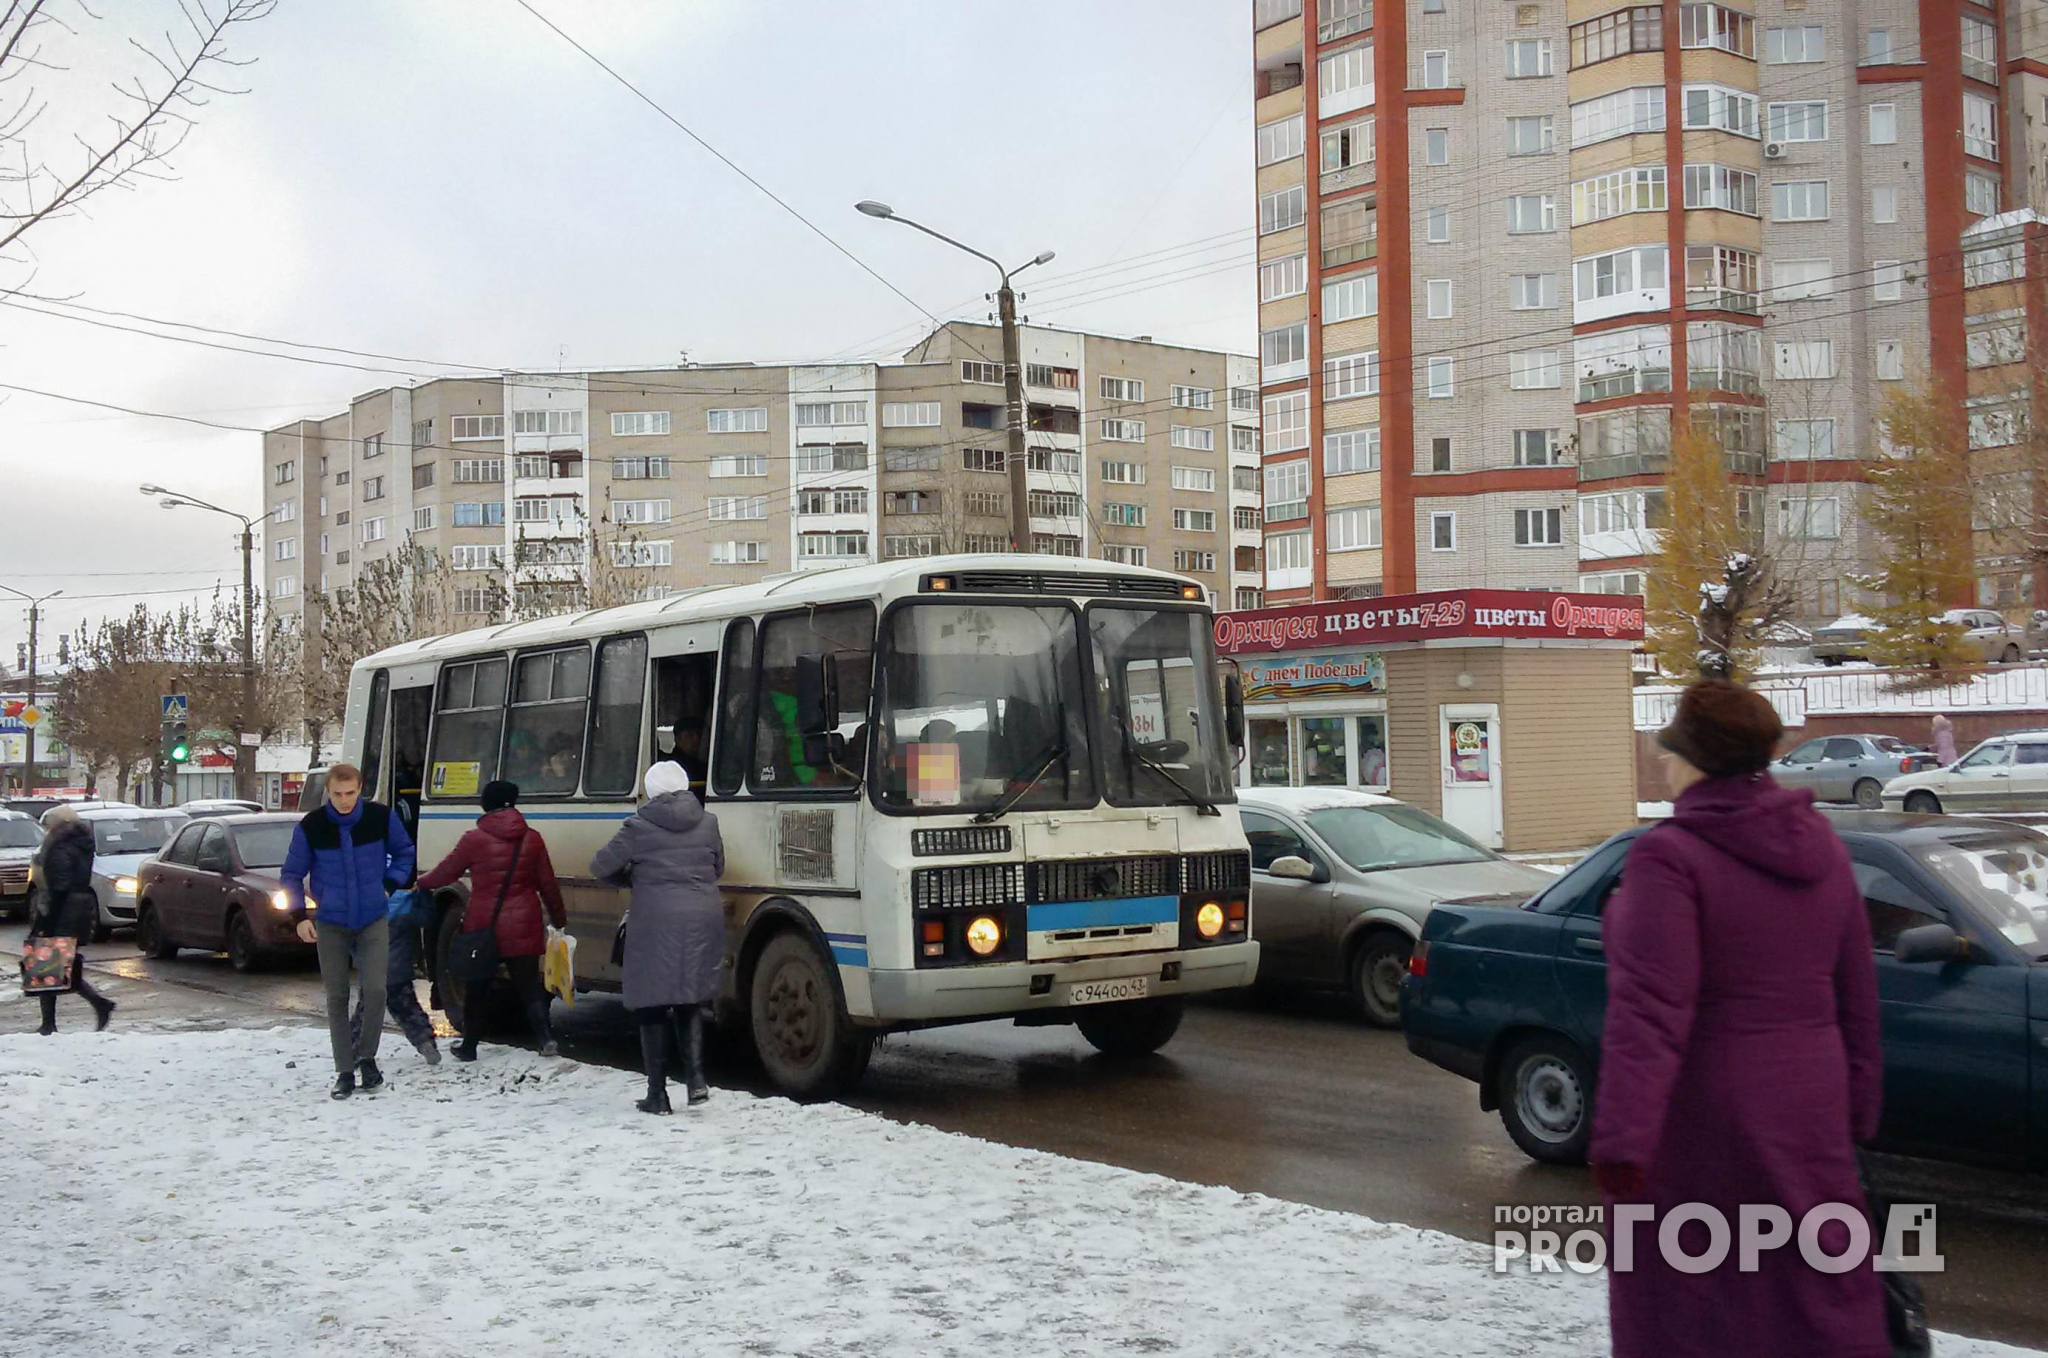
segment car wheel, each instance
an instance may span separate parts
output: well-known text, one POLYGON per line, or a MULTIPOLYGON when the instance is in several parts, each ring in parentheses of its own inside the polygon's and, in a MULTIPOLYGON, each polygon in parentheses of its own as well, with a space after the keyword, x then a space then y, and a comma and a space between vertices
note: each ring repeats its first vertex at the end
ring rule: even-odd
POLYGON ((112 926, 96 920, 91 929, 90 940, 94 943, 104 943, 112 938, 112 926))
POLYGON ((810 940, 793 931, 777 934, 766 945, 756 963, 749 988, 748 1003, 756 1051, 767 1077, 779 1091, 801 1101, 830 1098, 853 1086, 865 1071, 872 1051, 873 1037, 855 1026, 841 1003, 829 962, 810 940))
POLYGON ((1842 658, 1835 656, 1821 657, 1821 663, 1826 667, 1837 667, 1843 663, 1842 658))
POLYGON ((1502 1121, 1511 1138, 1531 1158, 1547 1163, 1570 1165, 1584 1163, 1591 1134, 1593 1087, 1590 1063, 1576 1045, 1559 1035, 1545 1034, 1518 1040, 1503 1057, 1498 1068, 1498 1101, 1502 1121))
POLYGON ((1084 1038, 1106 1056, 1121 1058, 1138 1057, 1153 1054, 1174 1036, 1184 1016, 1184 1003, 1178 996, 1091 1006, 1076 1012, 1076 1027, 1084 1038))
POLYGON ((170 941, 163 931, 159 913, 153 904, 145 902, 140 908, 136 929, 135 941, 138 948, 144 955, 156 960, 170 960, 176 957, 179 950, 178 945, 170 941))
POLYGON ((1853 800, 1858 807, 1868 810, 1876 810, 1882 808, 1882 788, 1880 783, 1873 779, 1863 779, 1856 783, 1853 790, 1853 800))
POLYGON ((1367 1024, 1384 1028, 1394 1028, 1400 1025, 1400 988, 1407 971, 1412 942, 1403 934, 1390 930, 1381 930, 1368 937, 1358 949, 1353 959, 1350 981, 1353 1000, 1367 1024))
POLYGON ((2008 644, 2001 656, 2002 663, 2010 664, 2019 663, 2023 658, 2019 646, 2008 644))
POLYGON ((1924 791, 1915 791, 1907 795, 1903 807, 1908 813, 1921 814, 1942 814, 1942 807, 1938 798, 1932 793, 1924 791))
POLYGON ((257 942, 253 928, 240 910, 229 917, 227 932, 227 951, 231 965, 236 972, 246 974, 261 970, 264 956, 257 942))

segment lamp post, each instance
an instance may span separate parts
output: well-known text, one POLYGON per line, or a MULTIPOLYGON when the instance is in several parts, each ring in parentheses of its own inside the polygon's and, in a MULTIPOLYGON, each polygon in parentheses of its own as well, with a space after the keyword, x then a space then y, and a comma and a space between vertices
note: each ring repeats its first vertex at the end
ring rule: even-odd
POLYGON ((276 514, 275 509, 254 518, 157 485, 146 484, 139 488, 145 496, 162 497, 158 502, 165 510, 191 506, 226 516, 241 522, 242 576, 240 709, 234 718, 234 761, 236 798, 248 800, 254 797, 253 753, 241 739, 255 708, 255 670, 253 624, 253 528, 276 514))
POLYGON ((1004 361, 1008 432, 1006 458, 1012 501, 1012 550, 1029 552, 1031 539, 1028 499, 1029 494, 1021 352, 1013 278, 1028 268, 1048 262, 1056 256, 1049 249, 1014 269, 1006 268, 996 258, 895 212, 888 204, 865 199, 855 205, 857 211, 877 219, 894 221, 936 238, 992 265, 1002 278, 998 295, 1004 361))
MULTIPOLYGON (((29 602, 29 634, 26 671, 27 707, 34 709, 37 697, 37 679, 36 675, 39 613, 42 604, 62 594, 62 589, 37 597, 10 586, 0 585, 0 589, 29 602)), ((36 722, 24 721, 25 737, 25 757, 23 777, 23 794, 33 796, 37 782, 36 745, 36 722)))

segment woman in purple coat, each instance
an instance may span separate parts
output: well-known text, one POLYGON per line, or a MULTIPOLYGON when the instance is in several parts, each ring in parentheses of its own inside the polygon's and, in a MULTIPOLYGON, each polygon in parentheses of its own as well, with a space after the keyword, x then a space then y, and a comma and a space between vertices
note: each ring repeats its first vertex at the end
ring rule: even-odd
MULTIPOLYGON (((1725 680, 1703 680, 1688 688, 1660 741, 1675 802, 1673 817, 1637 839, 1603 921, 1608 993, 1590 1158, 1607 1204, 1611 1232, 1620 1232, 1616 1203, 1648 1204, 1652 1223, 1632 1227, 1633 1269, 1610 1272, 1610 1317, 1614 1357, 1887 1358, 1891 1351, 1879 1281, 1868 1262, 1841 1274, 1816 1271, 1800 1254, 1797 1229, 1807 1210, 1830 1202, 1864 1211, 1855 1149, 1877 1131, 1883 1091, 1874 966, 1865 908, 1843 845, 1804 793, 1781 789, 1765 772, 1782 728, 1767 700, 1725 680), (1661 1256, 1656 1223, 1687 1202, 1712 1205, 1730 1225, 1731 1249, 1720 1266, 1686 1273, 1661 1256), (1743 1205, 1775 1205, 1789 1213, 1794 1233, 1785 1245, 1761 1252, 1755 1271, 1741 1272, 1736 1244, 1743 1205)), ((1687 1255, 1707 1254, 1707 1227, 1691 1221, 1677 1233, 1687 1255)), ((1848 1249, 1849 1230, 1837 1221, 1820 1229, 1819 1244, 1833 1256, 1848 1249)))

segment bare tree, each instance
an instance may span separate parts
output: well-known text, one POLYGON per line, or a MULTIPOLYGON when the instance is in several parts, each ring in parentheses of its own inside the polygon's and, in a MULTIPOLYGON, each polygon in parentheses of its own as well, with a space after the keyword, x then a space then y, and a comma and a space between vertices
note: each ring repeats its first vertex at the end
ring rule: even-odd
POLYGON ((26 259, 28 233, 42 223, 78 212, 103 191, 169 177, 169 161, 212 96, 243 92, 218 83, 228 71, 250 64, 229 54, 230 31, 268 16, 276 0, 175 0, 183 31, 168 31, 153 42, 126 35, 126 45, 139 55, 128 70, 107 84, 111 94, 94 95, 95 84, 67 67, 67 60, 96 60, 82 26, 107 23, 81 0, 6 0, 0 15, 0 259, 26 259))
POLYGON ((81 629, 73 647, 74 664, 59 682, 54 722, 58 733, 84 760, 95 776, 111 768, 123 800, 144 773, 153 769, 160 753, 160 695, 167 692, 178 673, 166 656, 168 623, 139 604, 130 614, 81 629))
POLYGON ((328 594, 313 594, 306 602, 313 620, 304 633, 295 674, 308 742, 317 753, 327 736, 340 730, 345 712, 349 674, 357 661, 402 642, 454 631, 456 610, 454 577, 441 557, 409 537, 401 548, 358 569, 355 581, 328 594))

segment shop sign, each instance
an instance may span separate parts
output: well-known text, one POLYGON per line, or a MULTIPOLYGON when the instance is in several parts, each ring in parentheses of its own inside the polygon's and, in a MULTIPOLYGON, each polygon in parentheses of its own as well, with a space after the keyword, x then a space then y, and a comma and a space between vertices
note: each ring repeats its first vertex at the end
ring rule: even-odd
POLYGON ((1360 601, 1305 604, 1219 614, 1215 620, 1215 641, 1220 654, 1237 655, 1417 641, 1442 638, 1583 639, 1641 640, 1644 630, 1644 605, 1638 597, 1628 596, 1477 589, 1464 589, 1360 601))
POLYGON ((1346 651, 1287 659, 1254 659, 1242 663, 1245 699, 1250 702, 1333 697, 1386 691, 1384 658, 1376 651, 1346 651))

